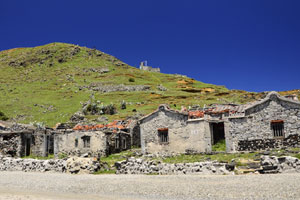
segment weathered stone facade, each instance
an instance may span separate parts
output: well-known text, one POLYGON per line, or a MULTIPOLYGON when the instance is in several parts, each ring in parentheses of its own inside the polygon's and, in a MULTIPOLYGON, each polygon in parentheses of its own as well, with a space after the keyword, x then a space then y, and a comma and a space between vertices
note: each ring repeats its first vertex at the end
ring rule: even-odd
POLYGON ((104 133, 100 131, 75 131, 71 130, 69 131, 65 131, 60 133, 56 133, 54 139, 54 143, 55 155, 56 157, 60 155, 76 156, 80 156, 84 154, 86 154, 93 157, 97 157, 104 156, 106 155, 107 145, 106 146, 107 141, 106 137, 104 133))
POLYGON ((193 152, 206 152, 210 151, 211 142, 210 138, 207 134, 209 129, 209 125, 206 121, 202 120, 192 120, 188 121, 188 114, 186 113, 175 111, 170 109, 165 105, 161 105, 158 110, 145 117, 140 120, 141 145, 143 153, 158 153, 163 152, 172 154, 172 153, 182 152, 180 153, 193 152), (160 131, 165 131, 167 139, 163 141, 160 135, 160 131))
POLYGON ((184 112, 175 111, 170 109, 164 105, 160 106, 158 110, 145 117, 140 120, 141 144, 143 153, 157 153, 161 152, 170 153, 186 153, 209 152, 212 150, 212 145, 222 140, 226 140, 226 152, 249 151, 253 151, 286 147, 300 147, 300 142, 299 138, 300 132, 300 102, 294 99, 283 97, 275 92, 271 92, 263 99, 256 102, 244 105, 229 104, 227 105, 218 105, 214 107, 192 112, 188 115, 184 112), (168 134, 167 142, 161 142, 160 131, 165 130, 164 134, 168 134))
POLYGON ((284 146, 299 146, 300 144, 297 135, 300 135, 300 102, 285 98, 274 92, 272 92, 264 99, 246 108, 244 116, 240 117, 229 117, 228 120, 229 124, 228 131, 229 133, 226 141, 228 146, 228 151, 232 152, 237 151, 244 151, 259 150, 277 148, 284 146), (282 136, 278 137, 274 136, 274 131, 272 127, 272 122, 278 122, 279 120, 282 124, 282 136))
MULTIPOLYGON (((18 157, 31 156, 46 157, 53 154, 57 157, 64 156, 80 156, 84 155, 90 157, 97 157, 106 156, 112 153, 116 153, 125 150, 130 149, 132 145, 132 141, 131 137, 132 133, 129 129, 125 128, 121 130, 113 128, 106 128, 98 130, 80 130, 66 129, 61 127, 55 130, 46 128, 35 127, 27 125, 23 125, 10 123, 6 123, 7 125, 0 124, 1 129, 0 132, 0 155, 12 157, 18 157)), ((117 127, 122 127, 119 125, 114 125, 117 127)))
POLYGON ((53 134, 52 130, 46 129, 37 128, 27 125, 23 125, 11 123, 6 122, 6 125, 1 124, 0 137, 0 154, 3 155, 15 157, 21 157, 30 155, 41 156, 47 156, 54 153, 53 134))
POLYGON ((132 143, 131 137, 129 133, 121 132, 117 132, 117 133, 109 131, 105 133, 106 135, 107 140, 106 147, 106 155, 109 155, 114 153, 118 153, 122 151, 124 151, 131 148, 132 144, 131 141, 132 143))

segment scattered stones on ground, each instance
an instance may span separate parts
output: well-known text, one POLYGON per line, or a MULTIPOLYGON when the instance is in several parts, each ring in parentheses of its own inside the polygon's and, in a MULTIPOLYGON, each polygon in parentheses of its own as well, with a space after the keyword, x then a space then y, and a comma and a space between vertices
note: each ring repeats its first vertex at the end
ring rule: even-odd
POLYGON ((161 91, 167 91, 167 88, 166 88, 161 84, 157 86, 157 89, 161 91))
POLYGON ((116 92, 125 91, 129 92, 138 91, 145 91, 150 90, 150 86, 144 85, 126 85, 122 84, 116 85, 111 85, 105 84, 101 82, 100 82, 91 83, 91 84, 87 86, 79 86, 80 91, 81 90, 85 88, 89 90, 96 91, 103 93, 116 92))

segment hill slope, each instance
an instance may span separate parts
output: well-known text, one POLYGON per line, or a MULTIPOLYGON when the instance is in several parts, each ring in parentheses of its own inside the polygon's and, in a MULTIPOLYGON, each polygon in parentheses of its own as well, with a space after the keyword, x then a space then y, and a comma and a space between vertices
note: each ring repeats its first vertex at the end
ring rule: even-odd
MULTIPOLYGON (((264 94, 233 90, 229 91, 226 87, 203 83, 184 76, 142 71, 134 67, 132 67, 113 57, 95 49, 91 49, 70 44, 60 43, 52 43, 47 45, 31 48, 17 48, 0 52, 0 111, 4 112, 8 117, 24 123, 35 122, 43 122, 51 127, 58 122, 65 122, 69 120, 72 115, 82 107, 81 102, 87 102, 93 95, 95 100, 101 101, 104 105, 112 103, 116 105, 117 109, 117 114, 113 115, 106 115, 110 120, 125 118, 134 114, 133 109, 142 114, 146 114, 156 109, 159 104, 164 103, 170 104, 173 108, 180 109, 181 105, 186 106, 198 104, 201 105, 213 103, 224 103, 228 102, 239 103, 243 103, 260 98, 264 94), (120 105, 123 100, 128 103, 126 109, 120 109, 120 105), (164 87, 157 87, 161 84, 164 87)), ((92 119, 99 116, 87 116, 92 119)))

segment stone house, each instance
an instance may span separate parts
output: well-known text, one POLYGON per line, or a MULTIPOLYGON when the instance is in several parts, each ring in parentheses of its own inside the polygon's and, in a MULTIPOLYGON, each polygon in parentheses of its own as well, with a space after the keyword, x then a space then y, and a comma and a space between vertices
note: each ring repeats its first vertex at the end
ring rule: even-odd
POLYGON ((209 124, 205 123, 204 119, 193 119, 189 120, 189 116, 187 112, 181 112, 174 110, 170 109, 167 105, 160 105, 158 109, 152 113, 140 119, 140 124, 141 146, 143 153, 163 153, 182 152, 180 153, 189 152, 210 152, 210 145, 209 124))
POLYGON ((84 154, 86 154, 92 157, 99 157, 103 155, 106 155, 106 138, 104 133, 100 131, 80 131, 66 130, 64 131, 56 132, 55 137, 54 135, 54 140, 55 157, 59 157, 63 155, 80 156, 84 154))
POLYGON ((221 105, 217 105, 201 110, 181 112, 170 109, 167 105, 162 105, 154 112, 140 119, 140 123, 141 145, 143 153, 182 153, 211 152, 213 145, 225 139, 227 152, 248 151, 252 151, 279 148, 286 146, 300 146, 300 103, 294 96, 284 97, 275 92, 270 92, 264 99, 249 104, 241 105, 231 104, 221 105))
POLYGON ((296 147, 300 145, 300 103, 295 96, 288 96, 284 97, 275 92, 270 92, 265 98, 259 101, 243 106, 242 113, 228 117, 227 135, 226 139, 227 149, 228 152, 261 150, 292 146, 296 147))
POLYGON ((50 129, 42 129, 34 127, 29 125, 19 124, 8 122, 0 122, 0 154, 15 157, 20 157, 32 155, 41 156, 48 156, 48 154, 53 154, 54 152, 53 134, 50 129))
POLYGON ((120 121, 115 121, 105 125, 104 124, 92 125, 78 125, 71 129, 63 129, 56 132, 54 139, 54 147, 56 156, 63 155, 71 155, 80 156, 86 153, 88 156, 95 157, 107 156, 107 155, 129 149, 131 148, 131 137, 130 130, 128 127, 128 122, 120 121))
POLYGON ((106 125, 86 126, 76 126, 72 129, 66 127, 68 126, 57 126, 60 127, 56 129, 44 128, 37 128, 33 126, 8 122, 0 122, 0 154, 13 157, 22 157, 30 155, 44 157, 53 154, 57 157, 61 155, 66 155, 81 156, 85 154, 90 157, 95 157, 106 156, 112 153, 116 153, 131 148, 131 132, 126 123, 120 121, 116 121, 106 125))

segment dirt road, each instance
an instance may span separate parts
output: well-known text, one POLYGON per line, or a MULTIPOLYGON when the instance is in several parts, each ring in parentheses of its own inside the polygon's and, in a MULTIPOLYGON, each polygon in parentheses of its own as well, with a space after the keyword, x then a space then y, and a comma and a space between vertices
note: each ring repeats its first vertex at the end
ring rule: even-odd
POLYGON ((229 175, 212 175, 204 176, 200 175, 162 176, 132 175, 73 175, 53 173, 35 173, 13 172, 0 172, 0 199, 19 200, 30 200, 28 199, 38 200, 42 199, 49 200, 54 200, 81 199, 92 200, 97 199, 114 200, 118 199, 123 200, 149 200, 168 199, 172 200, 183 199, 187 200, 191 199, 289 199, 300 199, 300 174, 259 175, 241 175, 237 176, 229 175))

